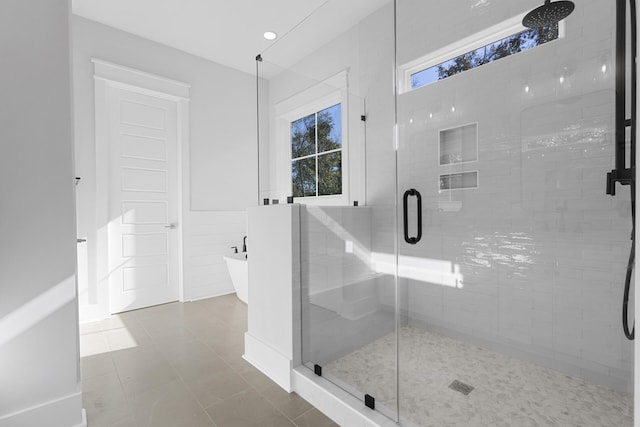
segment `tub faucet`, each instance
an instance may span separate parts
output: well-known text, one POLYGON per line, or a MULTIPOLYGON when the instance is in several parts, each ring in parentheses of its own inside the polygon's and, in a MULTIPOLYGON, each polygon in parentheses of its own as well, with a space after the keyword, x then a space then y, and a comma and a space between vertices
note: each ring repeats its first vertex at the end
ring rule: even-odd
POLYGON ((243 242, 242 251, 243 253, 247 252, 247 247, 246 242, 247 236, 244 236, 243 238, 243 242))

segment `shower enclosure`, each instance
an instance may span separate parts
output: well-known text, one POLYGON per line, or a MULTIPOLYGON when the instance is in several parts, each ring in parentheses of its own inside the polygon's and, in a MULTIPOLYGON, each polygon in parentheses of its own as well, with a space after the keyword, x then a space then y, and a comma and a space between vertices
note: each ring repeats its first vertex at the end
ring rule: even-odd
POLYGON ((625 338, 620 320, 632 225, 629 188, 619 186, 615 197, 606 194, 606 175, 615 164, 615 59, 616 2, 591 0, 577 1, 574 12, 560 22, 533 29, 522 27, 523 16, 543 2, 536 0, 473 0, 450 2, 407 0, 362 2, 369 9, 357 25, 342 27, 340 0, 322 1, 256 58, 259 126, 260 199, 301 202, 300 272, 302 291, 302 363, 392 420, 406 426, 449 425, 633 425, 633 343, 625 338), (326 37, 322 28, 332 28, 338 36, 326 37), (299 41, 311 34, 312 46, 299 41))

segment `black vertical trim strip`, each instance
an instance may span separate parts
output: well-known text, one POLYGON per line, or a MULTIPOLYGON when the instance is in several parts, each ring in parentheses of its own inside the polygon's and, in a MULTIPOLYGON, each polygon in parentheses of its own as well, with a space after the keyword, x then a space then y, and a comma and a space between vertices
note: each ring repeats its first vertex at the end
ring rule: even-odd
MULTIPOLYGON (((625 155, 625 115, 626 101, 625 97, 626 83, 626 0, 616 0, 616 43, 615 56, 616 60, 615 83, 615 169, 621 171, 626 168, 625 155)), ((615 188, 615 181, 613 184, 615 188)))

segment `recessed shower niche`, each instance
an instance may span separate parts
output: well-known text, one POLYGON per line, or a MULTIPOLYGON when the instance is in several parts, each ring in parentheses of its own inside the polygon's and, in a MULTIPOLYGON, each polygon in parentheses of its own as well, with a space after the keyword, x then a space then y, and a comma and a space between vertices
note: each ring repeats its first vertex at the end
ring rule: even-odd
POLYGON ((447 165, 478 161, 478 127, 477 123, 473 123, 439 131, 440 166, 447 165))
POLYGON ((439 131, 439 164, 442 172, 446 171, 448 173, 440 173, 439 178, 439 191, 448 190, 473 189, 478 188, 479 184, 478 177, 479 173, 477 170, 469 171, 467 163, 478 162, 478 127, 477 123, 468 124, 439 131))

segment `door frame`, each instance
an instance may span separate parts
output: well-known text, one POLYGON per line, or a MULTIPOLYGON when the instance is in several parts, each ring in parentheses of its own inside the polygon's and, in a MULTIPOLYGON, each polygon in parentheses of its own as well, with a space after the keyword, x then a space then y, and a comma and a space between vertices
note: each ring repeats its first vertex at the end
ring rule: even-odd
POLYGON ((184 303, 185 299, 183 264, 183 252, 184 214, 183 207, 188 205, 185 200, 183 188, 189 188, 189 176, 182 173, 188 169, 188 161, 190 106, 190 85, 188 84, 98 59, 91 58, 94 67, 95 105, 96 212, 97 235, 96 240, 96 262, 98 293, 98 301, 104 301, 104 317, 111 315, 111 306, 109 286, 108 241, 109 205, 109 152, 107 91, 111 88, 118 88, 170 101, 176 102, 177 112, 177 190, 176 199, 178 214, 177 244, 178 254, 177 264, 179 301, 184 303))

